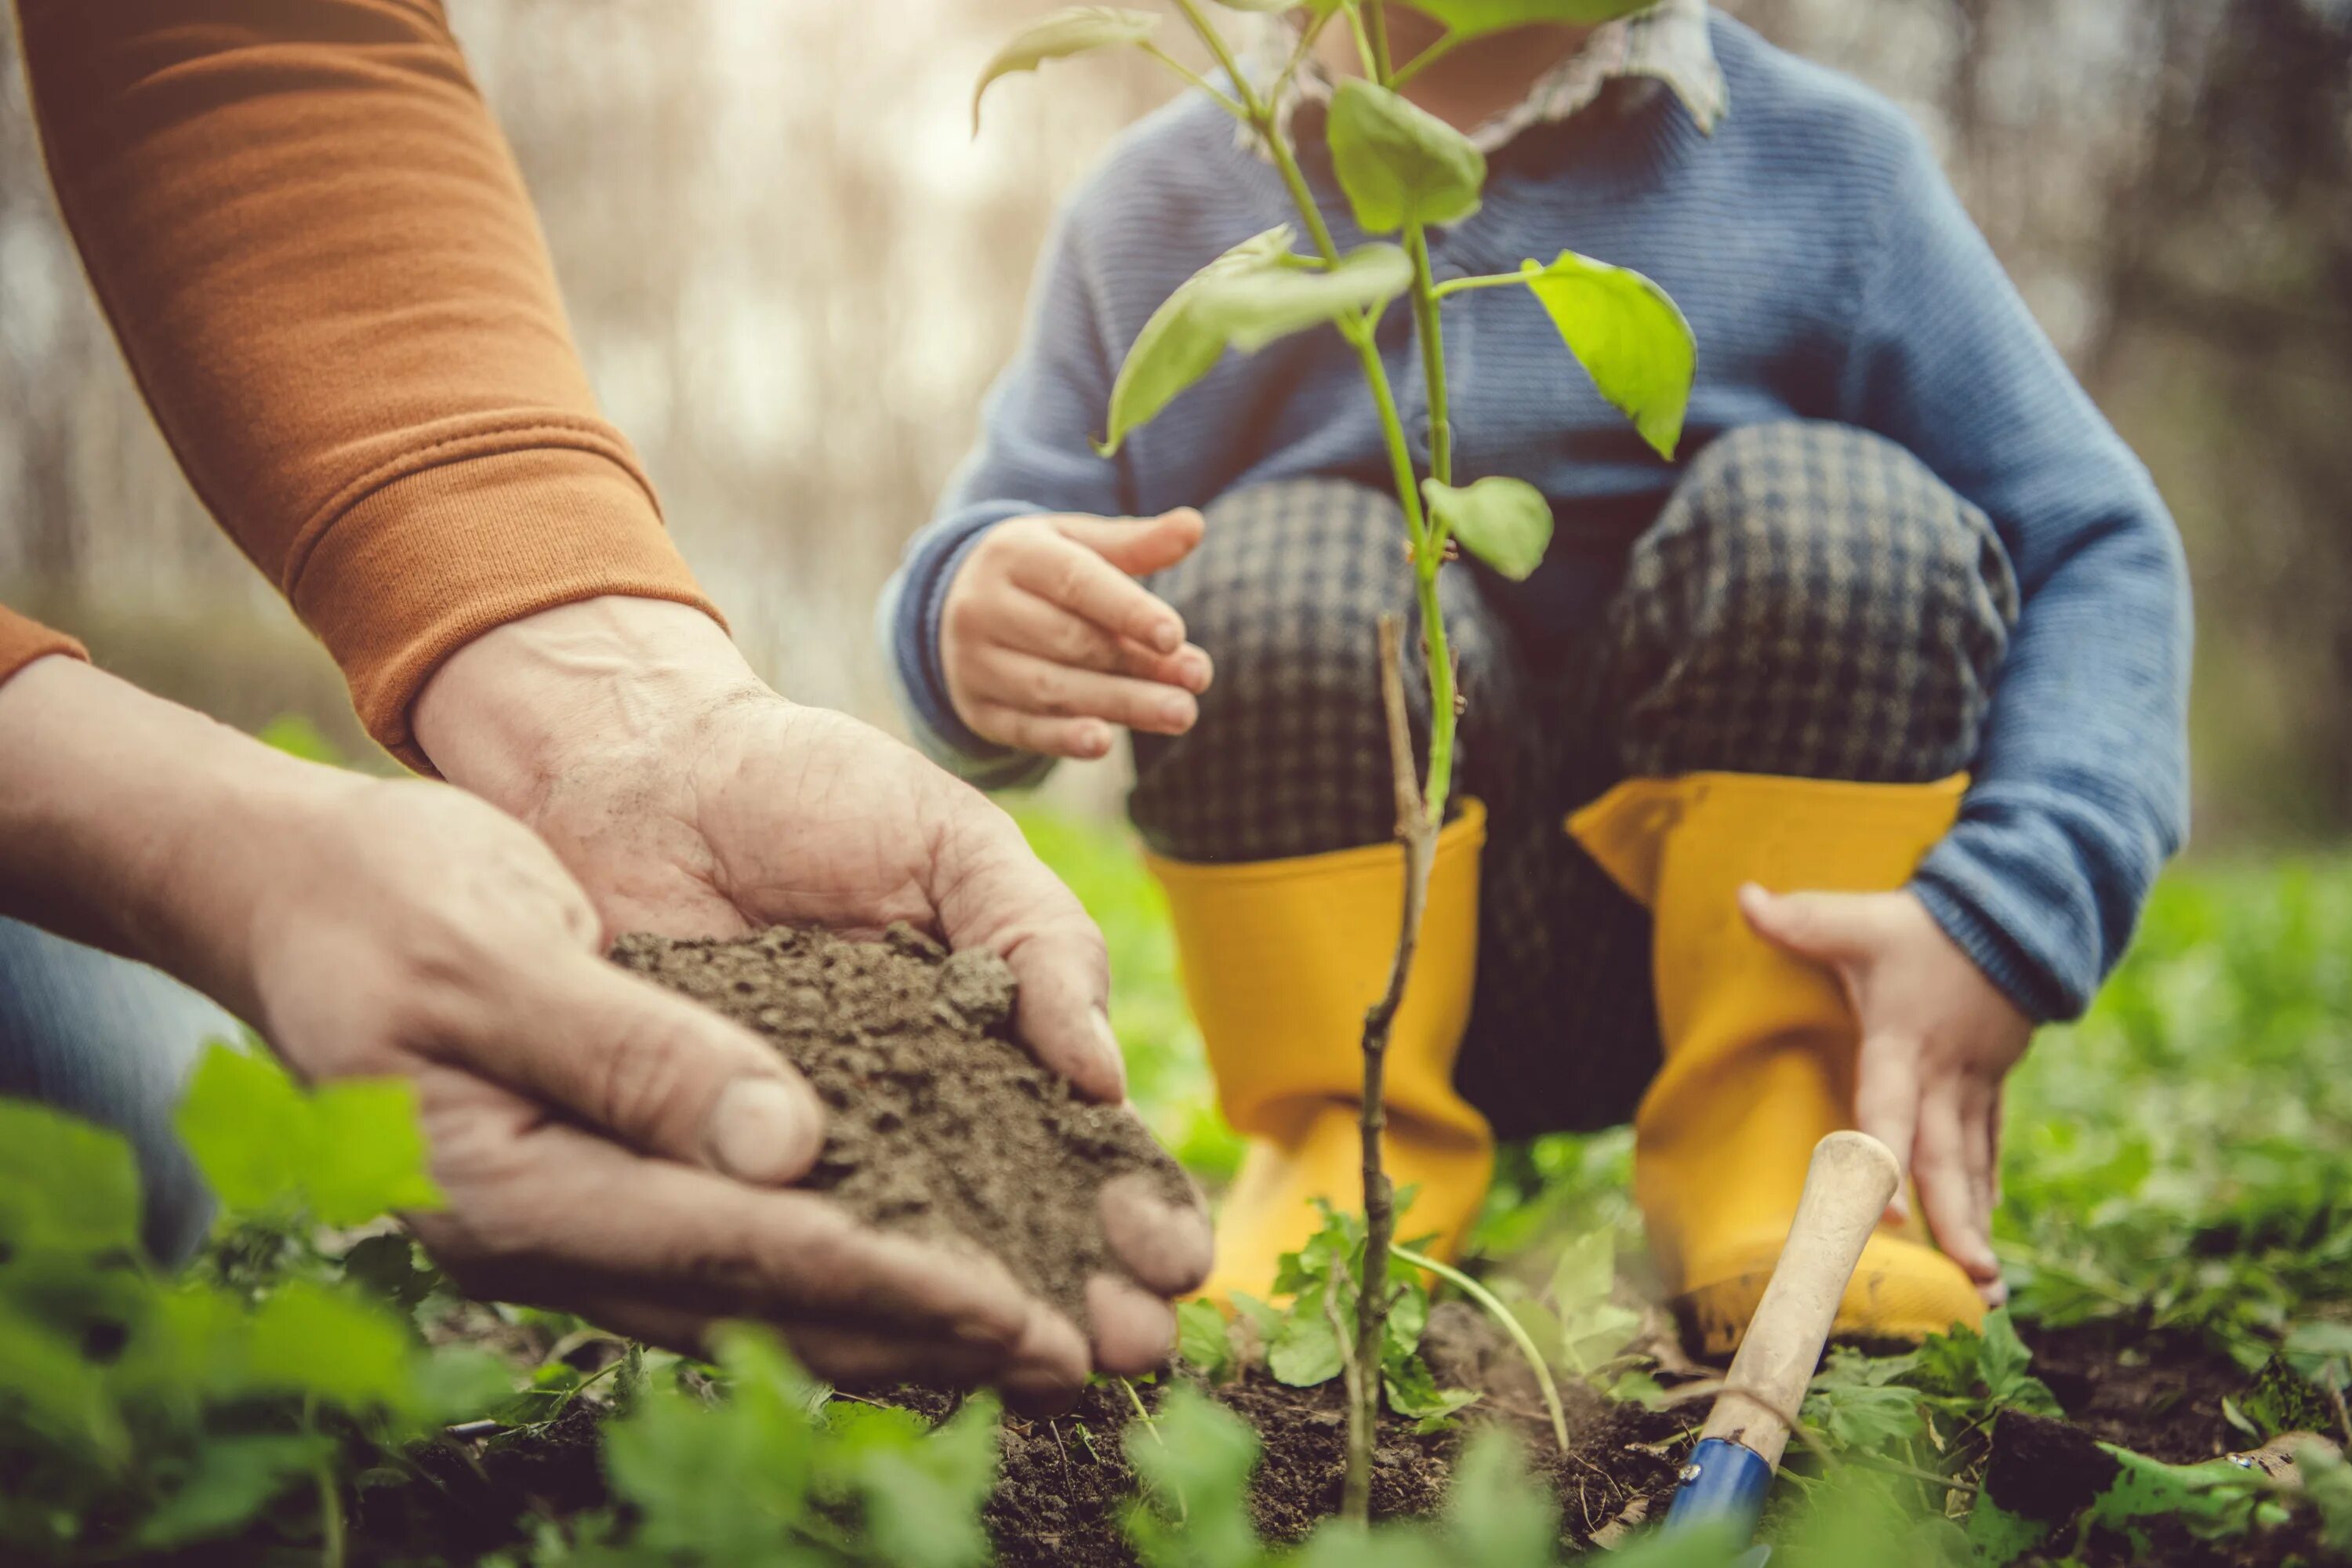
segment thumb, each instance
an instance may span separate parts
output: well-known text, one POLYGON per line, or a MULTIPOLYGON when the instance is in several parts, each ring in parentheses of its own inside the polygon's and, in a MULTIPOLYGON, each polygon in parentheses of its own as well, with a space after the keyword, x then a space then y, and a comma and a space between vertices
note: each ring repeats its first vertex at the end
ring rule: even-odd
POLYGON ((1195 509, 1181 508, 1154 518, 1139 520, 1066 517, 1055 520, 1065 535, 1090 548, 1128 574, 1141 578, 1167 569, 1184 560, 1201 542, 1205 531, 1204 520, 1195 509))
POLYGON ((1755 931, 1766 941, 1796 956, 1834 967, 1869 955, 1876 927, 1870 895, 1820 892, 1774 894, 1751 882, 1738 889, 1738 908, 1755 931))
POLYGON ((813 1089, 773 1049, 742 1028, 698 1004, 621 971, 594 954, 568 952, 533 976, 510 975, 497 1016, 485 1019, 466 1063, 635 1149, 759 1184, 782 1184, 805 1174, 823 1147, 825 1110, 813 1089))

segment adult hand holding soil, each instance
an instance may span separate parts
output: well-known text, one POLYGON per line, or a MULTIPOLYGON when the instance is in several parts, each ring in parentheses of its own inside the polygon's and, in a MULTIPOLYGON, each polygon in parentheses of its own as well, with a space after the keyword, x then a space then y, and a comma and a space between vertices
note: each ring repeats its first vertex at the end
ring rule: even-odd
POLYGON ((1182 735, 1198 720, 1197 698, 1212 682, 1210 656, 1186 640, 1182 617, 1133 579, 1172 567, 1197 547, 1204 523, 1198 511, 1183 508, 1151 520, 1125 520, 1060 514, 1012 519, 986 531, 959 566, 941 610, 940 655, 948 693, 959 718, 982 739, 1043 754, 1090 761, 1108 753, 1114 725, 1165 735, 1182 735))
POLYGON ((447 1209, 414 1217, 427 1247, 469 1289, 572 1308, 644 1336, 692 1349, 711 1319, 743 1316, 777 1324, 824 1375, 992 1379, 1040 1401, 1074 1390, 1086 1371, 1085 1345, 1066 1323, 1032 1303, 1003 1272, 856 1226, 819 1198, 775 1187, 803 1173, 822 1142, 823 1110, 804 1083, 752 1036, 604 962, 602 927, 588 899, 541 841, 487 805, 437 784, 375 781, 294 760, 70 659, 48 658, 0 684, 0 910, 166 968, 252 1022, 304 1077, 400 1076, 415 1081, 447 1209))
MULTIPOLYGON (((720 627, 698 610, 658 601, 607 596, 514 621, 467 644, 436 674, 413 712, 417 741, 446 776, 518 816, 542 836, 587 889, 608 931, 705 938, 785 923, 871 935, 899 921, 1005 959, 1019 982, 1015 1028, 1040 1059, 1098 1100, 1121 1099, 1124 1069, 1107 1018, 1108 963, 1101 935, 1076 899, 1032 854, 1012 820, 982 795, 871 728, 835 713, 792 705, 759 681, 720 627)), ((1197 1287, 1210 1263, 1210 1230, 1197 1205, 1175 1210, 1135 1183, 1106 1187, 1101 1215, 1108 1240, 1134 1279, 1098 1276, 1087 1291, 1095 1363, 1105 1372, 1138 1372, 1160 1363, 1173 1339, 1170 1299, 1197 1287)))
MULTIPOLYGON (((1857 1121, 1903 1159, 1939 1247, 1973 1279, 1989 1305, 1999 1306, 2008 1295, 1991 1244, 1990 1218, 1997 1203, 2002 1083, 2029 1047, 2033 1025, 1948 936, 1911 892, 1772 894, 1752 885, 1740 890, 1741 910, 1759 934, 1790 952, 1830 968, 1842 980, 1861 1030, 1856 1091, 1857 1121)), ((1907 1204, 1899 1189, 1892 1211, 1900 1218, 1907 1204)))

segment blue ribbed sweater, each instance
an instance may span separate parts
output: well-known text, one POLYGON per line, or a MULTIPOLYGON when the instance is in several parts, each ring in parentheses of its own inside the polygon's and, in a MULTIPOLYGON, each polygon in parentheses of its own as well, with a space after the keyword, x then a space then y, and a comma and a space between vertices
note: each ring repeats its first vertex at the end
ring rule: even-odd
MULTIPOLYGON (((1526 585, 1484 578, 1523 633, 1537 638, 1595 615, 1621 578, 1628 543, 1655 518, 1685 464, 1717 434, 1763 421, 1824 418, 1874 430, 1906 447, 1992 519, 2018 572, 2023 605, 1960 820, 1912 884, 1944 929, 2032 1016, 2077 1014, 2124 949, 2154 877, 2185 836, 2189 599, 2178 534, 2147 473, 2069 374, 1962 208, 1921 135, 1889 102, 1717 16, 1711 33, 1728 88, 1730 112, 1710 138, 1670 94, 1522 134, 1495 158, 1483 210, 1432 240, 1439 277, 1504 271, 1566 247, 1638 269, 1662 283, 1691 319, 1700 351, 1679 463, 1661 463, 1596 393, 1523 289, 1475 290, 1447 302, 1446 343, 1459 483, 1499 473, 1532 481, 1552 500, 1559 530, 1549 558, 1526 585)), ((1194 269, 1234 243, 1294 216, 1276 172, 1239 144, 1227 115, 1195 93, 1134 126, 1069 202, 1045 252, 1023 344, 988 400, 982 439, 885 595, 879 626, 917 738, 940 761, 988 785, 1031 781, 1051 764, 981 742, 952 713, 939 668, 937 627, 948 582, 978 534, 999 521, 1041 511, 1147 516, 1266 480, 1328 475, 1388 488, 1384 447, 1359 366, 1334 332, 1319 330, 1223 363, 1108 461, 1094 455, 1117 366, 1150 312, 1194 269)), ((1383 321, 1385 359, 1424 459, 1423 376, 1405 310, 1383 321)), ((1341 247, 1362 241, 1311 137, 1301 153, 1341 247)))

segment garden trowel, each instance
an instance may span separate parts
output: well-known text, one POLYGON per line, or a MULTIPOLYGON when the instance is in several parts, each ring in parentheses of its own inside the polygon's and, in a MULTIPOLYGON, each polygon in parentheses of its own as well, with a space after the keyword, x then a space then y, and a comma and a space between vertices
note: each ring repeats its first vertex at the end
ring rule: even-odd
MULTIPOLYGON (((1682 1477, 1666 1524, 1669 1531, 1708 1530, 1743 1542, 1751 1536, 1790 1434, 1789 1423, 1803 1398, 1862 1251, 1901 1182, 1900 1163, 1886 1145, 1863 1132, 1842 1130, 1817 1143, 1788 1239, 1682 1477)), ((1758 1568, 1770 1551, 1761 1546, 1741 1560, 1740 1568, 1758 1568)))

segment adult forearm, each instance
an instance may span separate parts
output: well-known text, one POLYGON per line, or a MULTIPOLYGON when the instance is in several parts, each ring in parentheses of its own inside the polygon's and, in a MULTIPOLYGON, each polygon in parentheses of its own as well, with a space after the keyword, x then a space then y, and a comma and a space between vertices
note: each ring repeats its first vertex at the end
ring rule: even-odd
POLYGON ((327 804, 359 782, 290 757, 73 659, 47 657, 0 683, 0 911, 172 972, 245 1016, 255 1016, 249 944, 268 866, 297 846, 327 804))
POLYGON ((16 0, 44 147, 61 206, 137 380, 200 497, 334 653, 372 734, 410 762, 409 704, 443 658, 489 626, 604 592, 704 603, 663 530, 649 486, 623 437, 599 415, 519 172, 432 0, 16 0))

